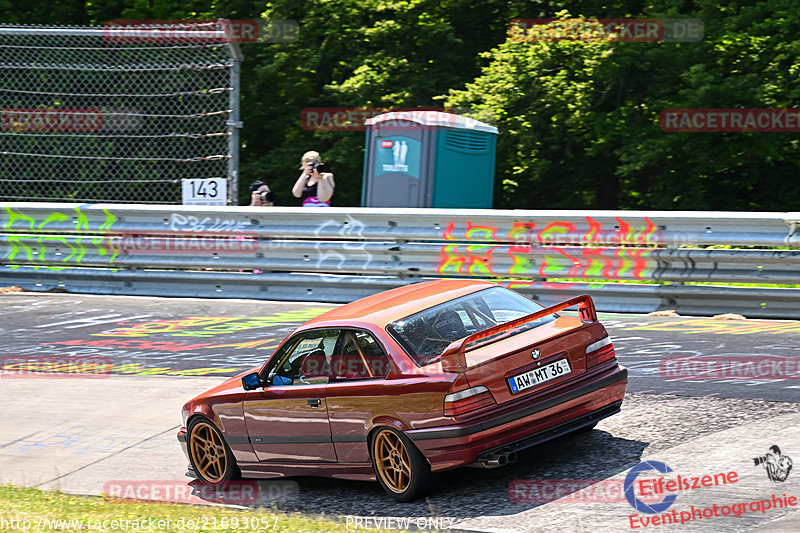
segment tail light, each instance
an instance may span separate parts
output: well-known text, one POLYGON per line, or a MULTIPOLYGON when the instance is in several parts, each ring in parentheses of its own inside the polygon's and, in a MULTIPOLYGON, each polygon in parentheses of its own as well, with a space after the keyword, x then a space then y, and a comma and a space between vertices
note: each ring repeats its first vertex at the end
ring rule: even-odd
POLYGON ((487 387, 483 386, 477 386, 449 394, 444 399, 444 416, 454 416, 463 415, 495 404, 495 401, 487 387))
POLYGON ((610 336, 607 336, 591 344, 586 349, 587 361, 587 369, 609 360, 614 359, 616 356, 615 351, 610 336))

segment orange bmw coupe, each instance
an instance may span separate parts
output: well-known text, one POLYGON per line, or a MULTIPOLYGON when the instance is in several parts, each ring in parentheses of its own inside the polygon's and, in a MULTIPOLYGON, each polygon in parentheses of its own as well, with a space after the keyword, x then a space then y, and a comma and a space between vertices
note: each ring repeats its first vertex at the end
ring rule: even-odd
POLYGON ((373 295, 332 310, 304 324, 289 335, 263 365, 229 379, 186 403, 182 410, 183 426, 177 434, 195 476, 213 486, 237 478, 272 478, 288 476, 314 476, 377 481, 388 494, 402 502, 428 494, 434 473, 473 464, 493 469, 515 461, 519 451, 569 433, 591 429, 601 419, 619 412, 627 384, 627 370, 618 364, 611 339, 598 319, 590 296, 580 296, 547 308, 517 292, 486 281, 442 280, 410 285, 373 295), (559 315, 560 311, 577 305, 578 317, 559 315))

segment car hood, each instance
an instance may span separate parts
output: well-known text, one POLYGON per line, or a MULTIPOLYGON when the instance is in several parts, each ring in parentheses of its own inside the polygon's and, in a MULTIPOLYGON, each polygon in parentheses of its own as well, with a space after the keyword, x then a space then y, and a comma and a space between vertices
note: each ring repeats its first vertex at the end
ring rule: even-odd
POLYGON ((255 367, 250 369, 246 370, 235 376, 228 378, 221 383, 207 390, 196 397, 192 400, 205 399, 220 396, 228 396, 232 394, 241 393, 245 392, 242 386, 241 380, 243 376, 252 372, 256 372, 260 370, 260 367, 255 367))

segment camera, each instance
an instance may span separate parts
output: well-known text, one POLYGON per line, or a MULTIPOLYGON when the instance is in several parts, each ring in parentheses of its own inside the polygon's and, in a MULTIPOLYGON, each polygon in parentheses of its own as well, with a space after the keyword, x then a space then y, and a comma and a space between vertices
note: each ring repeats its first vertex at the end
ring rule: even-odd
POLYGON ((324 173, 331 172, 325 164, 318 161, 315 161, 312 165, 312 171, 315 170, 321 174, 324 173))
POLYGON ((274 202, 275 196, 273 191, 260 191, 259 194, 260 194, 261 202, 263 203, 274 202))
POLYGON ((765 456, 760 456, 762 457, 753 458, 754 464, 756 466, 760 465, 767 461, 768 458, 765 456))

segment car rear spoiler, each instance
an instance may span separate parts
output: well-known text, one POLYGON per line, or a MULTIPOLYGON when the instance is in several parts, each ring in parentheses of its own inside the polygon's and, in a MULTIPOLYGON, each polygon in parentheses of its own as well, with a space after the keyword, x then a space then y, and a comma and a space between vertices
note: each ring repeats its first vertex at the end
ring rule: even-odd
MULTIPOLYGON (((588 295, 581 295, 513 320, 472 334, 462 339, 453 342, 445 349, 441 356, 442 367, 444 371, 455 372, 462 372, 468 369, 465 355, 467 345, 512 329, 524 324, 558 312, 573 306, 577 305, 580 320, 586 324, 598 321, 595 307, 592 298, 588 295)), ((478 347, 474 346, 469 349, 478 347)))

